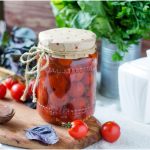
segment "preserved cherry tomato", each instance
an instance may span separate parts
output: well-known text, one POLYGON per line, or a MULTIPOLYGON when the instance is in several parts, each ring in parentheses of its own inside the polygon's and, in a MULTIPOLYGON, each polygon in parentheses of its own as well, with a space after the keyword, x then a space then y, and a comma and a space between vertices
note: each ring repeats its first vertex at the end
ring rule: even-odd
POLYGON ((113 142, 115 142, 120 136, 120 128, 118 124, 112 121, 111 121, 104 123, 102 126, 101 131, 100 131, 103 138, 105 140, 112 143, 113 142))
POLYGON ((72 128, 68 129, 68 133, 71 134, 69 135, 76 139, 81 139, 85 137, 87 135, 88 131, 88 127, 86 123, 85 123, 81 120, 76 120, 72 122, 71 123, 71 127, 72 128))
POLYGON ((81 83, 83 82, 72 82, 71 88, 70 91, 70 96, 72 97, 76 97, 74 98, 79 97, 80 97, 84 94, 84 90, 85 88, 83 84, 81 83))
POLYGON ((97 53, 93 53, 95 54, 89 54, 89 57, 92 58, 96 58, 97 57, 97 53))
POLYGON ((71 102, 75 108, 76 109, 81 109, 86 107, 87 106, 86 102, 86 98, 82 97, 78 97, 80 98, 74 98, 71 102))
POLYGON ((91 89, 88 89, 86 93, 86 97, 90 100, 87 101, 91 104, 94 104, 95 98, 95 96, 91 89))
POLYGON ((55 95, 56 94, 52 92, 49 97, 49 100, 50 104, 55 104, 55 106, 58 106, 66 104, 68 101, 68 96, 65 95, 61 98, 60 98, 55 95))
MULTIPOLYGON (((44 106, 46 106, 48 103, 48 94, 47 90, 44 86, 44 84, 39 84, 38 93, 37 91, 38 99, 39 103, 44 106)), ((44 83, 42 82, 41 82, 39 83, 44 83)))
POLYGON ((6 94, 6 90, 7 90, 5 85, 1 83, 0 84, 0 98, 3 99, 4 98, 6 94))
POLYGON ((53 91, 56 95, 57 97, 62 98, 68 90, 69 88, 69 82, 66 78, 66 77, 60 74, 53 74, 49 76, 49 82, 51 86, 53 91))
POLYGON ((93 83, 94 77, 92 73, 91 72, 87 72, 86 75, 85 74, 83 81, 84 79, 84 84, 87 85, 91 85, 93 83))
POLYGON ((70 59, 58 59, 58 63, 63 66, 67 67, 68 65, 69 67, 72 62, 72 60, 70 59))
POLYGON ((84 72, 78 72, 80 73, 75 73, 71 74, 71 79, 72 83, 74 81, 79 81, 83 78, 84 74, 84 72))
POLYGON ((5 86, 10 90, 13 85, 17 83, 18 83, 18 81, 12 77, 10 77, 6 79, 5 82, 5 86))

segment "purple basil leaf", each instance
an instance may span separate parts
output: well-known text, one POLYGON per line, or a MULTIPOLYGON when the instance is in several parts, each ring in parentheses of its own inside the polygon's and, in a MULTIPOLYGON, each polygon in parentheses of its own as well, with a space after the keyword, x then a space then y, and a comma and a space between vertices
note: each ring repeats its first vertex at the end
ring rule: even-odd
POLYGON ((46 144, 54 144, 58 142, 59 140, 59 139, 55 131, 52 127, 51 125, 43 125, 39 126, 36 127, 32 128, 31 128, 26 131, 26 135, 27 139, 32 140, 37 140, 42 142, 46 144))

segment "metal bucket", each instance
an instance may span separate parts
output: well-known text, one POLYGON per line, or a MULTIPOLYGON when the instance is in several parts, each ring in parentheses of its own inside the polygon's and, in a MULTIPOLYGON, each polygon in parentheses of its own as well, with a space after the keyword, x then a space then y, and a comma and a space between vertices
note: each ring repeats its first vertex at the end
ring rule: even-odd
POLYGON ((138 43, 140 44, 133 44, 128 48, 128 52, 125 56, 123 60, 124 61, 116 62, 112 61, 112 55, 117 49, 116 45, 111 43, 106 39, 102 39, 101 54, 101 63, 100 67, 101 73, 101 78, 100 91, 101 95, 102 95, 109 98, 117 98, 119 97, 118 82, 118 69, 121 64, 125 62, 133 60, 141 57, 141 42, 138 43))

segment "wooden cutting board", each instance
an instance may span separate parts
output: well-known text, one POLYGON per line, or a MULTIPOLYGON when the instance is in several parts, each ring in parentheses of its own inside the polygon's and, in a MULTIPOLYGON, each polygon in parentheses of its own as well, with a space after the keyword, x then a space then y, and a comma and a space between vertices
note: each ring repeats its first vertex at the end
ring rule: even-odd
MULTIPOLYGON (((99 141, 101 138, 99 132, 100 128, 100 124, 97 119, 93 117, 89 118, 86 122, 89 128, 89 131, 87 136, 81 140, 75 140, 74 138, 70 137, 67 131, 67 129, 62 127, 53 125, 53 127, 56 131, 56 132, 59 137, 59 142, 53 145, 45 145, 39 142, 35 141, 28 140, 25 136, 25 133, 26 129, 40 125, 43 125, 48 124, 39 116, 37 111, 30 108, 21 103, 18 103, 12 100, 6 99, 4 100, 0 100, 0 104, 8 105, 14 108, 16 113, 14 117, 11 121, 6 124, 2 125, 0 125, 0 143, 18 147, 34 149, 75 149, 84 148, 99 141)), ((0 76, 3 74, 0 67, 0 76)))

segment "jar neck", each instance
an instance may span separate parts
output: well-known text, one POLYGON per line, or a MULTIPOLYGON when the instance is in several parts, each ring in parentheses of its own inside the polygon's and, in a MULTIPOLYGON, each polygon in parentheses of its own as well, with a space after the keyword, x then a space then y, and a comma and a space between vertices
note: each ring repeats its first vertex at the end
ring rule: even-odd
POLYGON ((58 49, 59 50, 54 50, 47 46, 45 46, 41 43, 39 43, 38 46, 38 48, 44 51, 46 50, 47 54, 48 52, 50 56, 54 58, 70 59, 75 59, 84 58, 89 56, 89 54, 94 54, 96 51, 96 45, 92 46, 90 49, 76 50, 67 50, 63 51, 58 49))

